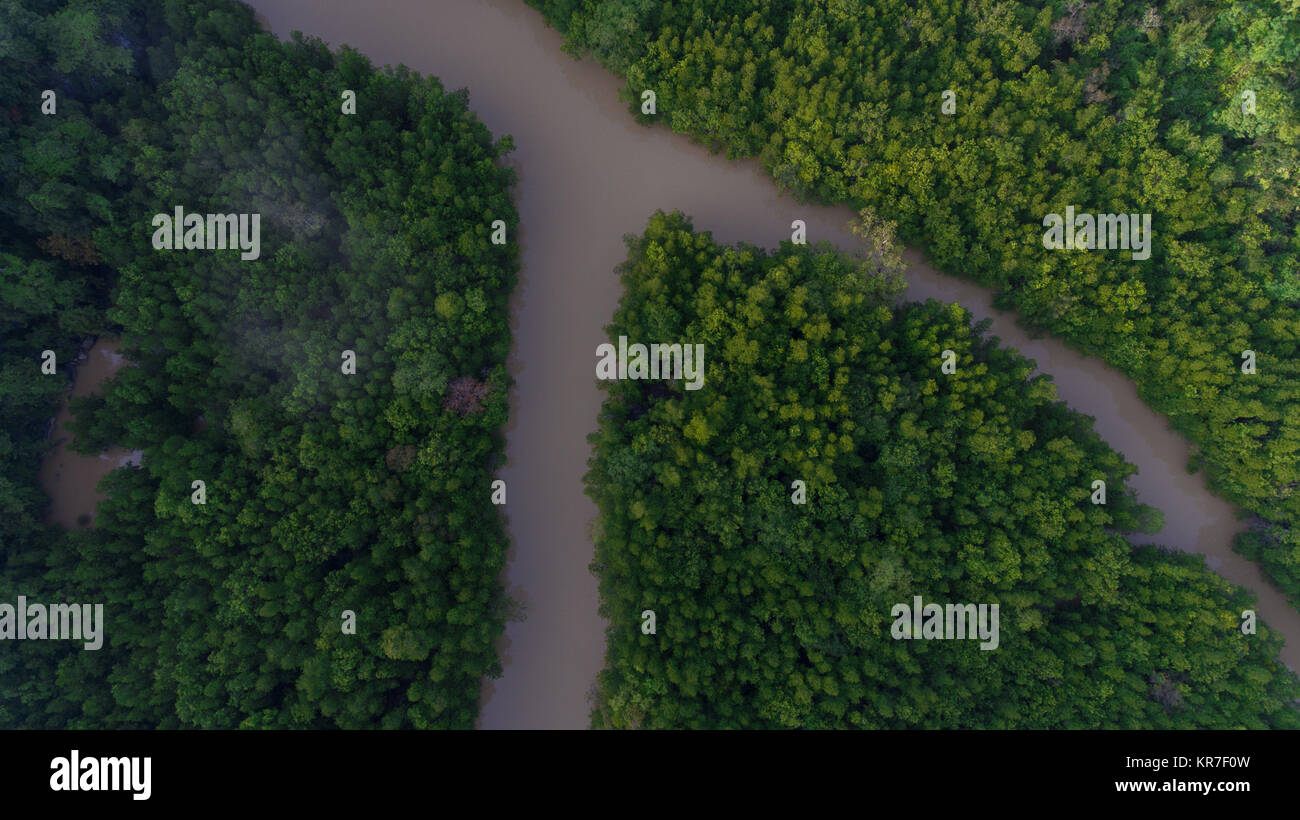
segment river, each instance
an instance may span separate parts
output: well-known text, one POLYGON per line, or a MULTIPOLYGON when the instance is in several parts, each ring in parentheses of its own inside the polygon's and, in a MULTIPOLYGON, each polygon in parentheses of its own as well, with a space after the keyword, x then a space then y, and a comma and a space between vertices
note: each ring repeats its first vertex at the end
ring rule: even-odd
MULTIPOLYGON (((507 522, 512 544, 504 582, 509 593, 525 605, 526 621, 509 623, 501 648, 504 677, 484 685, 481 728, 583 728, 589 724, 587 695, 603 662, 605 624, 598 614, 597 584, 588 567, 594 553, 588 527, 596 512, 582 485, 601 398, 594 377, 594 356, 622 290, 613 269, 625 258, 624 233, 640 233, 654 210, 680 209, 722 243, 748 242, 772 248, 789 235, 792 219, 806 220, 809 241, 827 239, 848 250, 859 246, 847 229, 851 210, 804 205, 780 194, 755 161, 730 162, 662 126, 637 126, 616 94, 622 82, 592 60, 576 61, 561 51, 562 38, 520 0, 253 0, 261 21, 282 38, 294 30, 358 48, 378 64, 402 64, 439 78, 447 89, 468 87, 471 107, 495 135, 513 134, 522 257, 521 279, 512 300, 511 419, 506 435, 507 522)), ((1234 507, 1208 491, 1202 476, 1185 472, 1191 446, 1137 398, 1135 386, 1114 369, 1050 339, 1032 339, 1007 315, 993 310, 988 290, 938 273, 920 255, 909 251, 908 298, 958 301, 978 318, 993 316, 992 333, 1038 363, 1056 382, 1060 398, 1092 417, 1104 439, 1140 470, 1129 482, 1144 502, 1165 511, 1166 527, 1154 541, 1205 554, 1214 570, 1257 593, 1259 615, 1288 639, 1282 657, 1292 669, 1300 668, 1300 616, 1264 578, 1256 565, 1231 552, 1232 536, 1243 527, 1234 507)))
POLYGON ((142 452, 114 448, 94 456, 82 456, 68 450, 73 435, 64 427, 72 418, 67 406, 69 398, 101 392, 102 384, 127 362, 118 352, 118 339, 99 338, 94 345, 73 363, 75 367, 72 386, 61 402, 52 433, 55 446, 42 462, 39 478, 42 488, 52 500, 45 519, 66 529, 77 529, 93 526, 96 505, 106 497, 96 489, 98 482, 109 472, 121 466, 141 464, 142 452))

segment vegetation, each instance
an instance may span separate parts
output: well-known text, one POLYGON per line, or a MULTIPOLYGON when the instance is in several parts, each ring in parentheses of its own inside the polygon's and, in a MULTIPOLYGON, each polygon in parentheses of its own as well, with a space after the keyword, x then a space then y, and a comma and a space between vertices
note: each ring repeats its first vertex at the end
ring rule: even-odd
POLYGON ((0 3, 0 85, 11 104, 0 139, 2 196, 0 439, 0 598, 105 603, 107 641, 99 652, 61 641, 26 641, 0 652, 0 725, 12 727, 472 727, 483 676, 500 674, 492 641, 502 632, 505 535, 488 494, 506 412, 507 297, 516 277, 518 247, 489 241, 494 219, 514 234, 513 173, 500 162, 511 141, 495 140, 467 109, 467 96, 403 69, 377 71, 358 53, 299 38, 284 45, 259 30, 248 8, 225 0, 69 2, 0 3), (87 453, 110 443, 144 450, 143 468, 113 471, 93 530, 62 533, 40 522, 44 501, 34 477, 53 410, 83 336, 118 333, 131 360, 101 397, 78 404, 77 446, 87 453), (155 251, 151 218, 179 206, 196 213, 261 213, 261 256, 244 262, 237 251, 155 251), (39 376, 40 351, 58 351, 60 376, 39 376), (57 115, 41 114, 41 90, 57 90, 57 115), (356 92, 356 115, 341 114, 344 89, 356 92), (355 376, 344 373, 344 350, 356 353, 355 376), (204 481, 206 504, 193 504, 194 481, 204 481), (356 614, 355 635, 342 630, 346 609, 356 614))
POLYGON ((896 304, 897 266, 854 260, 828 249, 784 243, 775 254, 751 247, 720 248, 679 214, 658 213, 642 237, 631 237, 621 276, 627 291, 607 331, 630 342, 704 344, 707 376, 702 390, 684 390, 681 381, 609 380, 587 488, 600 510, 595 568, 611 628, 595 723, 607 727, 1255 728, 1300 726, 1300 682, 1276 658, 1282 639, 1267 629, 1244 636, 1239 616, 1252 597, 1206 568, 1202 556, 1130 544, 1122 533, 1158 529, 1159 515, 1137 503, 1122 482, 1134 470, 1100 440, 1088 419, 1057 401, 1049 376, 1030 376, 1035 364, 996 344, 957 304, 896 304), (1000 645, 990 651, 969 640, 908 641, 891 639, 892 607, 920 595, 927 602, 1000 605, 1000 645), (1090 493, 1094 479, 1108 482, 1107 502, 1094 505, 1090 493), (956 373, 942 373, 943 350, 956 353, 956 373), (655 634, 642 632, 644 610, 655 612, 655 634), (806 482, 806 504, 795 503, 794 481, 806 482))
POLYGON ((660 120, 734 156, 758 156, 779 184, 809 198, 871 208, 897 223, 903 240, 920 245, 940 268, 999 289, 1001 307, 1015 308, 1023 320, 1117 366, 1137 383, 1142 399, 1170 419, 1198 448, 1192 468, 1204 468, 1214 489, 1254 514, 1252 526, 1236 547, 1263 567, 1300 605, 1300 167, 1300 5, 1293 0, 1056 0, 1048 4, 1002 0, 786 0, 782 2, 694 0, 530 0, 564 33, 573 52, 589 51, 628 79, 625 93, 641 120, 660 120), (1045 251, 1042 219, 1068 206, 1094 213, 1151 213, 1155 250, 1145 262, 1116 251, 1045 251), (657 95, 654 117, 639 113, 644 88, 657 95), (1241 372, 1244 350, 1257 354, 1257 374, 1241 372), (943 113, 944 90, 954 91, 955 114, 943 113))

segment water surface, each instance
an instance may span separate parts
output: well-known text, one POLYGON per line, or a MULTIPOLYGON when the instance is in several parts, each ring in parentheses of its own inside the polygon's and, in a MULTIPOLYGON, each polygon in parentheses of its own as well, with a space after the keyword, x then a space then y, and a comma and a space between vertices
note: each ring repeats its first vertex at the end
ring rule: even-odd
POLYGON ((99 480, 116 467, 141 464, 142 451, 131 451, 121 448, 113 448, 94 456, 81 456, 67 449, 74 436, 64 426, 73 419, 68 409, 68 399, 102 392, 102 386, 127 360, 118 353, 118 339, 99 338, 91 348, 73 363, 75 368, 72 387, 61 403, 51 435, 57 445, 43 460, 39 476, 41 485, 51 500, 46 520, 67 529, 78 529, 93 526, 96 505, 107 496, 96 489, 99 480))

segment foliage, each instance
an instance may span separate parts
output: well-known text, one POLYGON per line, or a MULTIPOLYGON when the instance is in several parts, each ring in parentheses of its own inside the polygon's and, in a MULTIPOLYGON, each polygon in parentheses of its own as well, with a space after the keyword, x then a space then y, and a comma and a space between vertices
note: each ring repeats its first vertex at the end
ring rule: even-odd
POLYGON ((508 138, 496 142, 468 109, 466 96, 405 69, 376 71, 361 54, 299 37, 286 44, 259 30, 248 7, 222 0, 161 3, 4 3, 3 97, 21 102, 16 126, 4 133, 3 336, 3 551, 0 592, 40 599, 105 602, 107 647, 90 653, 60 642, 27 643, 0 656, 0 725, 28 727, 471 727, 483 676, 500 674, 493 642, 501 633, 506 605, 498 581, 507 542, 488 490, 506 416, 507 299, 516 277, 518 247, 489 242, 493 219, 516 228, 508 138), (103 398, 79 403, 78 438, 145 450, 143 468, 111 472, 95 530, 61 533, 39 522, 43 502, 34 475, 52 408, 66 380, 35 376, 41 348, 52 347, 68 362, 84 335, 118 332, 134 365, 120 371, 103 398), (155 251, 151 218, 180 205, 189 213, 260 213, 261 256, 242 262, 237 251, 155 251), (447 405, 449 384, 478 384, 474 414, 447 405), (40 88, 59 88, 58 116, 39 114, 40 88), (357 92, 357 115, 341 114, 343 89, 357 92), (341 631, 345 609, 356 613, 356 635, 341 631), (345 349, 357 355, 354 376, 341 369, 345 349), (205 482, 206 504, 190 500, 197 480, 205 482))
POLYGON ((1282 639, 1265 627, 1255 636, 1242 635, 1239 618, 1252 596, 1207 569, 1201 556, 1131 545, 1122 534, 1159 527, 1123 484, 1135 469, 1102 442, 1087 419, 1058 402, 1049 376, 1031 376, 1034 363, 999 345, 956 304, 896 304, 897 281, 830 249, 786 244, 773 254, 749 246, 719 247, 680 215, 658 213, 642 236, 629 238, 629 256, 620 273, 627 291, 607 332, 635 343, 703 343, 707 377, 696 392, 672 381, 602 381, 607 392, 586 485, 600 512, 595 561, 610 638, 594 722, 604 727, 747 728, 1081 728, 1296 727, 1300 682, 1276 659, 1282 639), (892 640, 892 607, 918 596, 927 602, 1000 605, 1000 645, 989 651, 968 640, 892 640), (1105 506, 1089 499, 1096 478, 1110 487, 1105 506), (941 372, 943 350, 956 353, 956 373, 941 372), (656 633, 644 634, 641 614, 655 612, 656 633), (806 504, 794 503, 793 482, 806 482, 806 504))

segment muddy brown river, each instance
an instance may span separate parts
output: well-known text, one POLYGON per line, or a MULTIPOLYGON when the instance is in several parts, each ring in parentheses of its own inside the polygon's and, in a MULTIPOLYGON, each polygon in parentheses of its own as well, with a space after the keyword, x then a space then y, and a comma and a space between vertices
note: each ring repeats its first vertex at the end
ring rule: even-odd
MULTIPOLYGON (((594 377, 594 354, 621 294, 614 268, 625 257, 622 235, 641 232, 654 210, 680 209, 723 244, 743 241, 772 248, 789 235, 792 219, 806 220, 809 241, 830 240, 848 251, 860 246, 847 229, 851 210, 804 205, 781 195, 755 162, 729 162, 663 127, 639 127, 616 97, 621 82, 592 60, 576 61, 561 51, 561 37, 520 0, 253 0, 261 21, 282 38, 294 30, 358 48, 377 64, 403 64, 439 78, 447 89, 469 88, 471 108, 496 135, 511 134, 517 146, 510 161, 520 174, 516 198, 521 220, 522 271, 512 304, 513 350, 509 366, 515 379, 506 442, 507 522, 512 544, 504 582, 508 592, 526 607, 526 620, 509 624, 501 649, 504 677, 484 683, 481 728, 585 728, 589 722, 588 693, 603 662, 605 624, 598 615, 597 583, 587 568, 594 553, 588 527, 596 512, 582 485, 601 398, 594 377)), ((1049 339, 1032 340, 1008 315, 993 310, 989 290, 937 273, 920 255, 908 252, 908 298, 958 301, 978 318, 993 316, 992 333, 1030 358, 1055 379, 1060 398, 1096 420, 1096 429, 1140 471, 1129 481, 1144 502, 1165 511, 1166 528, 1152 540, 1206 555, 1212 569, 1259 595, 1259 615, 1288 639, 1282 657, 1292 669, 1300 668, 1300 617, 1252 564, 1231 551, 1232 536, 1242 528, 1234 507, 1209 492, 1202 477, 1185 472, 1191 447, 1138 399, 1134 385, 1115 370, 1049 339)), ((70 510, 66 485, 53 487, 57 508, 70 510)))
POLYGON ((69 398, 102 392, 101 387, 126 361, 118 352, 118 340, 101 338, 75 362, 74 382, 70 391, 62 400, 51 436, 56 446, 42 462, 39 479, 51 502, 45 519, 66 529, 78 529, 93 526, 96 505, 106 496, 96 489, 98 482, 109 472, 121 466, 141 464, 142 452, 115 448, 91 457, 81 456, 67 449, 73 437, 64 427, 71 419, 67 404, 69 398))

